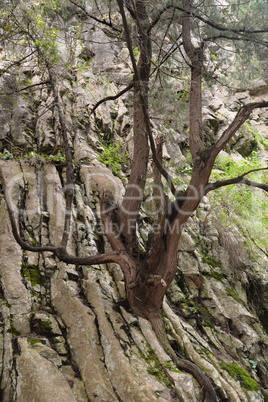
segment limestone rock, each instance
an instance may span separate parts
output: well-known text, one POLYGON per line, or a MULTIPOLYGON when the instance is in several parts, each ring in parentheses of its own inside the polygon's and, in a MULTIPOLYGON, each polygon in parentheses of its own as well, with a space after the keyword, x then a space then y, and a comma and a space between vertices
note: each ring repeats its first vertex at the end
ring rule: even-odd
POLYGON ((16 392, 18 400, 22 402, 28 402, 31 400, 37 400, 41 402, 53 402, 58 401, 75 402, 76 400, 68 383, 62 374, 58 370, 53 363, 43 357, 27 343, 27 339, 19 339, 19 345, 21 349, 21 353, 17 360, 17 366, 18 376, 16 392))

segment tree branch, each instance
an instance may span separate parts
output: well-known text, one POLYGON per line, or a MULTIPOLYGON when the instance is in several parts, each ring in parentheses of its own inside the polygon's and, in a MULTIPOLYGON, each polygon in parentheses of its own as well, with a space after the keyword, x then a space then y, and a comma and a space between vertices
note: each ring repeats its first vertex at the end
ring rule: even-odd
POLYGON ((171 178, 167 172, 162 166, 158 159, 155 145, 151 128, 150 120, 147 109, 145 106, 146 102, 142 90, 141 91, 140 79, 137 66, 133 52, 132 47, 128 26, 124 10, 123 4, 121 0, 117 0, 119 5, 124 27, 127 40, 127 43, 130 54, 134 72, 137 77, 138 81, 139 89, 139 95, 141 102, 142 110, 144 115, 144 119, 149 139, 153 157, 153 160, 156 166, 165 179, 166 179, 172 193, 175 194, 176 190, 174 186, 171 178))
POLYGON ((225 27, 225 26, 217 24, 215 22, 205 18, 201 16, 197 13, 193 11, 193 9, 190 10, 185 7, 183 7, 177 6, 173 4, 169 4, 163 8, 158 14, 154 20, 151 24, 148 30, 149 31, 158 23, 164 13, 170 9, 175 9, 184 13, 188 14, 188 15, 198 19, 203 22, 212 27, 220 31, 226 31, 235 33, 246 34, 250 34, 267 33, 268 29, 258 30, 248 30, 244 28, 237 29, 225 27))
POLYGON ((264 168, 253 169, 241 175, 234 178, 223 180, 218 181, 213 183, 209 183, 206 187, 204 191, 204 195, 213 190, 226 186, 234 184, 244 184, 253 187, 259 188, 267 192, 268 192, 268 186, 267 184, 259 183, 246 179, 245 180, 245 176, 249 174, 254 172, 268 170, 268 167, 264 168))
POLYGON ((43 85, 48 84, 51 82, 49 81, 45 81, 35 84, 24 87, 11 92, 6 92, 7 95, 11 95, 11 94, 24 91, 30 89, 34 87, 43 85))
POLYGON ((1 76, 7 72, 8 70, 14 66, 19 66, 22 62, 35 53, 36 53, 37 50, 32 51, 30 54, 29 54, 25 56, 19 60, 16 61, 11 64, 2 71, 0 75, 1 76))
POLYGON ((95 21, 99 23, 107 26, 115 31, 119 33, 121 33, 121 30, 117 28, 110 22, 106 21, 106 19, 100 19, 89 13, 84 7, 73 0, 70 0, 71 3, 81 9, 87 16, 91 18, 95 21))
POLYGON ((66 187, 65 191, 66 197, 66 205, 65 218, 64 229, 62 237, 61 247, 66 249, 70 231, 71 219, 71 213, 73 196, 74 188, 74 171, 71 152, 68 140, 68 133, 63 112, 61 105, 58 91, 56 86, 56 82, 53 69, 47 59, 43 56, 48 71, 50 82, 55 100, 55 102, 58 112, 61 128, 64 148, 66 160, 66 187))
POLYGON ((83 265, 92 265, 99 264, 110 263, 114 262, 119 264, 121 260, 120 259, 120 251, 114 251, 106 253, 91 256, 85 257, 78 257, 67 254, 62 248, 56 248, 55 253, 59 260, 64 262, 68 264, 83 265))
POLYGON ((194 163, 198 153, 199 153, 203 150, 202 113, 202 86, 203 54, 203 46, 195 47, 191 38, 191 16, 192 4, 191 0, 183 0, 183 7, 190 12, 185 12, 182 18, 182 27, 183 47, 191 63, 191 80, 189 102, 189 144, 192 157, 194 163))
POLYGON ((17 227, 15 215, 12 208, 12 204, 9 198, 8 192, 5 179, 1 168, 0 171, 0 181, 2 185, 3 190, 8 212, 9 214, 11 225, 13 235, 18 244, 20 245, 23 250, 27 250, 29 251, 36 252, 49 251, 55 253, 57 249, 56 247, 50 245, 44 246, 32 246, 27 243, 22 239, 18 229, 17 227))
POLYGON ((250 103, 241 107, 238 112, 234 119, 227 129, 223 132, 222 136, 219 139, 211 149, 213 153, 214 156, 218 154, 225 146, 230 140, 235 133, 241 126, 249 117, 252 111, 257 108, 263 108, 268 107, 268 101, 261 101, 263 102, 258 102, 250 103))
POLYGON ((131 89, 132 89, 134 84, 132 81, 130 84, 121 91, 115 95, 109 96, 106 97, 97 102, 92 109, 91 108, 90 114, 94 113, 97 108, 103 103, 107 101, 110 101, 118 99, 120 97, 131 89))

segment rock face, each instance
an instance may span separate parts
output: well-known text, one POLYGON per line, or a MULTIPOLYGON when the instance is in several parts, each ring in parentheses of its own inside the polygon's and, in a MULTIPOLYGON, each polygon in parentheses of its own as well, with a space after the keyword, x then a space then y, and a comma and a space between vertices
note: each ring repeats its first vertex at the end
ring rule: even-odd
MULTIPOLYGON (((125 295, 123 276, 119 266, 112 264, 85 267, 68 265, 58 261, 50 252, 36 253, 22 250, 14 239, 5 201, 0 192, 0 370, 1 374, 0 397, 3 402, 54 401, 78 402, 95 401, 174 401, 197 402, 202 400, 202 391, 192 375, 177 370, 158 342, 148 321, 133 315, 122 301, 125 295)), ((166 330, 171 344, 177 346, 176 351, 199 366, 211 378, 220 401, 264 401, 268 394, 268 339, 267 335, 268 293, 268 255, 257 249, 254 263, 245 248, 245 239, 236 227, 229 232, 214 224, 218 211, 212 208, 209 198, 205 198, 197 211, 187 224, 178 247, 179 257, 178 272, 167 293, 163 308, 166 330)), ((107 94, 118 92, 129 73, 127 52, 122 44, 106 49, 110 38, 97 28, 89 41, 101 37, 105 45, 98 44, 83 50, 82 56, 91 62, 92 71, 85 66, 76 69, 68 79, 63 73, 59 90, 66 115, 76 167, 76 181, 74 202, 72 212, 72 227, 68 247, 70 253, 85 256, 110 250, 99 228, 100 216, 100 195, 107 190, 114 194, 116 203, 120 204, 124 193, 129 161, 124 160, 127 151, 131 156, 131 121, 128 109, 130 94, 112 104, 102 106, 94 118, 89 112, 93 104, 107 94), (98 160, 106 141, 113 138, 120 142, 121 157, 105 164, 98 160)), ((8 98, 0 98, 0 119, 2 130, 0 136, 0 166, 14 210, 25 240, 32 245, 59 244, 64 225, 65 201, 64 195, 65 163, 63 156, 58 152, 60 141, 58 116, 53 108, 46 113, 41 112, 52 103, 51 95, 45 88, 26 99, 17 93, 8 98)), ((209 143, 218 136, 234 113, 224 99, 211 92, 207 94, 208 103, 204 114, 206 139, 209 143)), ((170 140, 165 149, 164 159, 174 161, 179 169, 187 167, 184 132, 170 132, 170 140)), ((257 144, 256 139, 250 130, 239 132, 231 147, 243 156, 248 155, 257 144)), ((5 73, 0 80, 0 91, 14 91, 14 81, 10 73, 5 73)), ((148 235, 148 222, 142 217, 137 233, 142 246, 148 235)), ((265 128, 265 121, 256 111, 251 122, 254 127, 265 128)), ((248 91, 245 98, 260 96, 264 92, 248 91)), ((32 72, 32 81, 38 80, 38 72, 32 72)), ((233 104, 241 102, 238 96, 233 98, 233 104)))

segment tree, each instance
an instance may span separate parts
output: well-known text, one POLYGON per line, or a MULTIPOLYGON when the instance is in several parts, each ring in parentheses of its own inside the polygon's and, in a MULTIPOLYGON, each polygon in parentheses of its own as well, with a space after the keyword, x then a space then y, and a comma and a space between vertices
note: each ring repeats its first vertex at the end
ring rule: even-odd
MULTIPOLYGON (((133 80, 127 89, 133 88, 133 106, 134 152, 131 170, 122 205, 115 205, 113 194, 103 194, 101 205, 103 231, 112 248, 111 252, 85 257, 69 255, 66 250, 70 232, 71 212, 75 179, 71 149, 68 137, 68 130, 57 87, 57 52, 53 44, 53 28, 42 38, 38 37, 38 29, 47 22, 45 18, 28 14, 29 19, 25 24, 17 19, 16 6, 11 10, 4 29, 8 36, 15 35, 26 39, 46 70, 47 78, 46 82, 51 87, 59 118, 66 162, 66 201, 65 224, 61 244, 33 246, 25 241, 18 228, 6 187, 5 177, 0 175, 15 239, 23 249, 34 252, 49 251, 55 254, 59 260, 70 264, 85 265, 108 263, 112 262, 120 265, 124 276, 127 300, 134 313, 149 320, 162 346, 175 362, 177 366, 193 374, 203 387, 206 401, 216 401, 216 394, 209 380, 197 366, 187 360, 178 358, 167 340, 161 314, 161 308, 165 294, 175 275, 177 268, 177 248, 184 224, 197 208, 204 195, 213 190, 230 184, 241 183, 250 186, 260 187, 267 192, 268 188, 267 184, 259 184, 245 178, 251 171, 229 180, 218 181, 214 183, 209 180, 216 157, 226 146, 254 109, 268 107, 268 101, 252 103, 242 106, 229 126, 212 145, 205 146, 202 123, 202 82, 205 64, 204 56, 207 44, 213 41, 233 40, 236 44, 244 41, 267 47, 265 36, 268 30, 261 27, 257 29, 247 29, 238 22, 226 23, 217 21, 218 15, 207 16, 202 6, 198 7, 190 0, 183 0, 182 4, 161 2, 155 12, 153 3, 142 0, 130 1, 116 0, 122 21, 122 28, 115 27, 110 18, 91 16, 123 37, 128 48, 133 70, 133 80), (178 191, 161 162, 162 137, 154 138, 152 130, 149 105, 150 89, 150 82, 152 75, 152 41, 155 27, 159 24, 166 24, 166 17, 168 22, 167 31, 177 25, 181 19, 182 31, 180 35, 181 43, 175 40, 175 49, 180 49, 190 69, 189 116, 189 147, 192 158, 193 167, 192 178, 185 192, 178 191), (158 217, 154 231, 150 234, 145 253, 139 250, 136 235, 136 226, 142 203, 150 149, 153 157, 155 185, 154 193, 157 205, 158 217), (172 196, 170 200, 163 189, 162 175, 167 182, 172 196), (130 18, 135 22, 136 37, 132 38, 130 18), (133 38, 138 49, 139 55, 137 62, 133 49, 133 38)), ((70 1, 86 12, 83 5, 70 1)), ((236 7, 235 1, 230 7, 236 7)), ((172 55, 163 58, 168 60, 172 55)))

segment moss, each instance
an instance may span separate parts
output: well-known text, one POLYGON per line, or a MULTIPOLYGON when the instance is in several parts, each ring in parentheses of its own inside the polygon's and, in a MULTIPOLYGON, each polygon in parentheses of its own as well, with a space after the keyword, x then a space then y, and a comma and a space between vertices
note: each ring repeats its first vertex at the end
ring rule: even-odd
POLYGON ((44 285, 44 278, 42 277, 40 272, 37 266, 28 266, 27 263, 24 262, 23 261, 21 270, 24 277, 30 282, 32 286, 40 285, 40 286, 44 285))
POLYGON ((51 326, 51 322, 49 321, 42 321, 40 322, 42 327, 45 328, 49 328, 50 330, 51 326))
POLYGON ((4 305, 8 308, 9 308, 10 310, 11 306, 6 300, 1 300, 0 303, 1 306, 4 305))
POLYGON ((57 337, 53 337, 52 340, 54 344, 61 343, 62 341, 57 337))
POLYGON ((211 323, 209 319, 206 319, 203 323, 202 325, 205 327, 215 328, 213 327, 215 326, 211 323))
POLYGON ((224 277, 224 275, 220 273, 216 272, 212 270, 210 272, 204 273, 203 272, 203 276, 207 277, 208 278, 213 278, 219 281, 223 281, 222 280, 224 277))
POLYGON ((199 253, 200 253, 202 257, 202 261, 207 264, 214 268, 219 267, 221 265, 220 261, 215 261, 212 257, 207 254, 207 250, 203 251, 199 251, 199 253))
POLYGON ((37 338, 27 338, 27 342, 31 344, 32 345, 34 345, 40 343, 45 345, 46 344, 45 340, 37 338))
POLYGON ((212 316, 205 307, 199 307, 199 311, 205 316, 209 318, 212 317, 212 316))
POLYGON ((15 329, 15 328, 12 323, 11 321, 10 323, 10 331, 9 329, 10 333, 14 336, 18 336, 22 334, 21 333, 15 329))
POLYGON ((231 377, 240 382, 241 387, 247 390, 254 391, 260 390, 260 387, 258 383, 250 376, 248 372, 239 365, 237 363, 233 362, 234 363, 221 363, 220 366, 225 370, 226 370, 231 377))
MULTIPOLYGON (((187 296, 189 295, 189 291, 183 273, 178 268, 175 275, 175 279, 176 283, 182 292, 183 293, 187 296)), ((181 303, 182 301, 186 303, 187 298, 183 299, 181 299, 181 303)))
POLYGON ((231 288, 226 288, 226 290, 227 294, 239 303, 245 305, 244 301, 240 298, 238 294, 231 288))
POLYGON ((168 378, 165 372, 165 369, 170 368, 171 368, 171 363, 167 362, 163 366, 160 362, 158 358, 154 352, 152 348, 148 348, 146 355, 140 352, 141 357, 143 358, 150 367, 148 368, 147 369, 148 374, 152 375, 160 382, 166 386, 169 387, 171 386, 170 380, 168 378))

